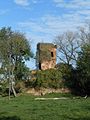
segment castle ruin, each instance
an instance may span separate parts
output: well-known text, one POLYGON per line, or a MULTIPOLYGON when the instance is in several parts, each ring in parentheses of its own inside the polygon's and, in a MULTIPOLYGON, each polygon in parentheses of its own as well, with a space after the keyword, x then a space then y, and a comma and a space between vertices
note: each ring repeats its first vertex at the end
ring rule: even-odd
POLYGON ((51 43, 38 43, 37 46, 37 50, 36 57, 37 55, 36 59, 37 57, 36 61, 36 65, 39 70, 44 70, 52 68, 54 68, 56 64, 56 45, 55 45, 51 43))

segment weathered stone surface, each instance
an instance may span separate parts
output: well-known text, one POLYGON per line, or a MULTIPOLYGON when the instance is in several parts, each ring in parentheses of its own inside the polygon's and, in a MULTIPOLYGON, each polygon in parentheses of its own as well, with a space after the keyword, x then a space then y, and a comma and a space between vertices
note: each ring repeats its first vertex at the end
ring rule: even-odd
POLYGON ((56 45, 55 45, 51 43, 38 43, 37 46, 37 57, 38 55, 37 59, 37 63, 38 67, 40 70, 44 70, 52 68, 54 68, 56 64, 56 45))

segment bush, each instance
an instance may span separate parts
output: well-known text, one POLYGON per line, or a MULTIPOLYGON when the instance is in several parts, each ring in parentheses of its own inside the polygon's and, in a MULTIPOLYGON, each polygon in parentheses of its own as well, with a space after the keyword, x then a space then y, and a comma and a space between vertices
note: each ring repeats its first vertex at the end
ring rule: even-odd
POLYGON ((64 80, 64 84, 66 87, 73 88, 73 84, 74 80, 73 82, 74 76, 73 77, 74 73, 73 75, 74 71, 74 70, 72 66, 73 65, 69 65, 64 63, 59 63, 61 64, 58 64, 57 68, 60 72, 62 75, 62 79, 64 80))
POLYGON ((60 72, 61 71, 59 71, 56 69, 48 69, 50 70, 38 71, 37 71, 35 75, 36 75, 36 79, 34 83, 35 88, 36 87, 40 87, 51 88, 60 88, 64 87, 63 84, 62 76, 60 72))
POLYGON ((16 93, 22 93, 25 89, 25 85, 24 81, 18 81, 15 86, 15 89, 16 93))
POLYGON ((9 91, 8 82, 6 81, 4 81, 0 83, 0 95, 5 96, 7 96, 9 91))

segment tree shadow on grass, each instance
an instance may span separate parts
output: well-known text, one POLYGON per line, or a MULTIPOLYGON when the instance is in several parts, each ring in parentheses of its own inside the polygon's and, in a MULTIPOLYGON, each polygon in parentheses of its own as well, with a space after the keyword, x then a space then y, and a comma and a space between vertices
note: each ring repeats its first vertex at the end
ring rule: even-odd
POLYGON ((6 116, 8 117, 4 116, 0 116, 0 120, 21 120, 19 117, 15 116, 6 116))
POLYGON ((88 111, 86 112, 89 112, 90 110, 90 105, 86 106, 80 106, 88 111))
POLYGON ((87 117, 88 116, 84 117, 79 117, 77 118, 68 116, 64 116, 64 119, 67 120, 90 120, 90 117, 89 116, 87 117))

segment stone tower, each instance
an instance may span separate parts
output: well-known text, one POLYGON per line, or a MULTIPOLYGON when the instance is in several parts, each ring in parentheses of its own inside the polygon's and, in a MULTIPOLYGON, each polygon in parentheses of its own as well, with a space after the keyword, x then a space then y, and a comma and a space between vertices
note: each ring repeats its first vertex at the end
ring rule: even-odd
POLYGON ((56 64, 56 45, 55 45, 51 43, 38 43, 37 46, 37 50, 36 57, 37 55, 36 64, 38 69, 42 70, 51 69, 49 68, 54 68, 56 64))

